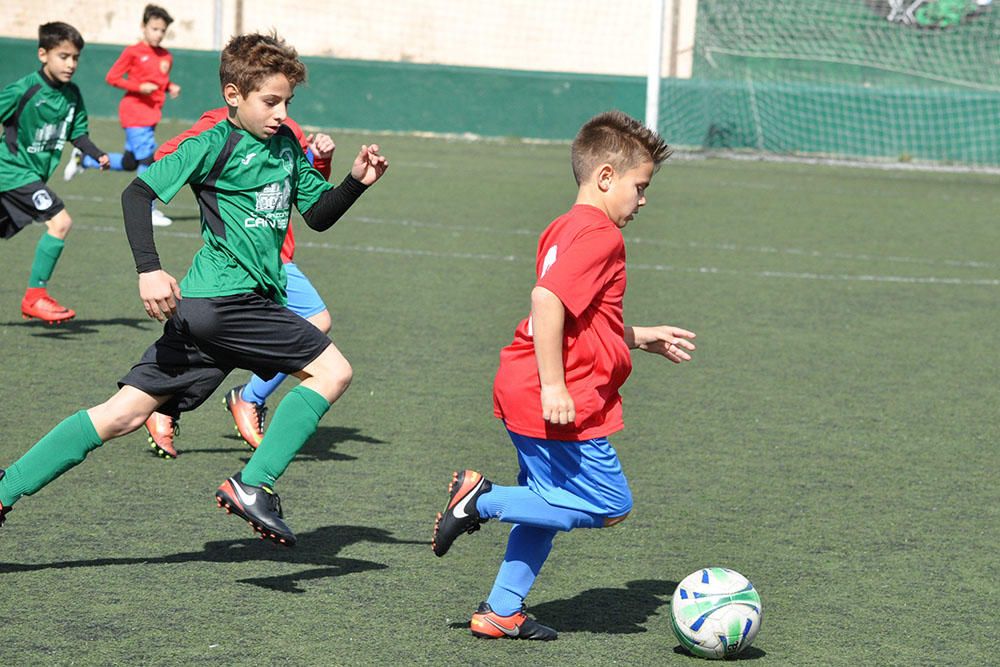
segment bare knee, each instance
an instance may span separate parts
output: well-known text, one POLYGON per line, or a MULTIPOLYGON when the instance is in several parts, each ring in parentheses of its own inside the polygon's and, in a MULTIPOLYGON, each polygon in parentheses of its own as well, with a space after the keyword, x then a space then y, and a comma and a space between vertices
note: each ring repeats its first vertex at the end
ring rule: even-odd
POLYGON ((323 311, 307 318, 315 327, 324 333, 329 333, 332 327, 332 320, 328 310, 323 310, 323 311))
POLYGON ((334 345, 330 345, 324 353, 306 367, 303 371, 296 375, 303 380, 303 385, 323 395, 329 402, 333 403, 347 390, 353 378, 353 370, 350 364, 334 345))
POLYGON ((57 214, 51 219, 46 222, 49 234, 60 239, 65 239, 71 228, 72 224, 72 220, 68 213, 64 210, 57 214))
POLYGON ((630 512, 626 512, 625 514, 615 517, 606 517, 604 520, 604 527, 610 527, 618 524, 624 521, 630 514, 630 512))

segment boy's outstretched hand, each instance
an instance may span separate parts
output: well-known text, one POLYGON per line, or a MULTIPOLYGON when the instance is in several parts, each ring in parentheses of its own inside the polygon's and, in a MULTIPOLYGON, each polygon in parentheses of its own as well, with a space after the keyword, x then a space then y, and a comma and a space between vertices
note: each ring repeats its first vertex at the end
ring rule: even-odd
POLYGON ((181 292, 179 286, 173 277, 161 269, 142 273, 139 274, 139 293, 148 316, 153 319, 164 321, 173 316, 177 308, 177 302, 181 297, 181 292))
POLYGON ((376 143, 371 145, 362 145, 360 150, 352 166, 351 173, 352 176, 366 186, 375 183, 385 172, 388 167, 388 162, 384 156, 379 155, 379 147, 376 143))
POLYGON ((691 341, 696 337, 695 333, 681 328, 668 325, 649 327, 626 327, 625 339, 630 349, 637 348, 660 355, 675 363, 689 361, 693 358, 688 354, 697 348, 691 341))
POLYGON ((333 156, 336 146, 334 140, 328 135, 324 133, 309 134, 306 139, 307 144, 316 159, 327 161, 333 156))

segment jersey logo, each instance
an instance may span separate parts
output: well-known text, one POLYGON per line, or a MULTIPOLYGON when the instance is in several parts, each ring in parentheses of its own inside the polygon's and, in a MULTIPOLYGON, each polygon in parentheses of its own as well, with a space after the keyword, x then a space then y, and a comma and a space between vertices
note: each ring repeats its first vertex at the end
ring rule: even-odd
POLYGON ((50 196, 46 190, 38 190, 32 194, 32 199, 37 211, 42 211, 46 210, 52 206, 53 202, 50 196))
POLYGON ((256 153, 250 153, 245 157, 241 160, 241 164, 245 166, 249 164, 249 162, 258 154, 256 153))
POLYGON ((145 55, 141 57, 140 62, 146 62, 149 58, 149 56, 147 55, 145 55))
POLYGON ((293 174, 294 168, 294 155, 289 147, 285 147, 280 151, 279 156, 285 171, 289 174, 293 174))
POLYGON ((163 58, 160 62, 160 67, 161 73, 165 74, 169 72, 170 66, 170 61, 163 58))

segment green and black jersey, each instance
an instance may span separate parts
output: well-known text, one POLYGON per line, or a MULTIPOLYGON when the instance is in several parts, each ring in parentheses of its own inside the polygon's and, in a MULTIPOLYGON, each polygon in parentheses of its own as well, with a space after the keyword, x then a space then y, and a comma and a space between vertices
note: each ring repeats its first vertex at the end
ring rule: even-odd
POLYGON ((279 254, 294 206, 300 211, 308 211, 323 193, 333 187, 310 165, 293 133, 284 126, 268 140, 262 141, 224 120, 214 127, 181 143, 175 152, 164 157, 138 177, 151 188, 162 201, 169 202, 185 184, 190 184, 200 207, 203 245, 194 256, 191 268, 181 282, 182 295, 186 297, 212 297, 254 292, 283 304, 286 300, 286 274, 279 254))
POLYGON ((3 141, 0 145, 0 190, 6 191, 40 180, 46 182, 58 166, 64 144, 88 133, 88 118, 79 88, 73 82, 61 83, 52 81, 39 70, 12 83, 0 90, 0 118, 4 131, 3 141))

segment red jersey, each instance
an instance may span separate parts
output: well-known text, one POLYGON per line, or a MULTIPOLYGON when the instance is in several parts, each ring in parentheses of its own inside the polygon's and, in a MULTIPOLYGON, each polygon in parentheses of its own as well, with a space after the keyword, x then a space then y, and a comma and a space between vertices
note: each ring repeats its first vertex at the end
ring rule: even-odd
MULTIPOLYGON (((183 140, 199 134, 217 125, 228 117, 228 107, 223 107, 204 112, 192 127, 159 146, 154 154, 154 160, 158 160, 167 155, 174 152, 183 140)), ((285 238, 281 250, 281 258, 284 263, 293 261, 295 245, 291 222, 289 222, 285 238)), ((304 152, 308 149, 309 144, 301 127, 289 116, 282 123, 288 126, 298 140, 304 152)), ((328 180, 331 170, 331 164, 329 160, 324 160, 317 157, 314 161, 314 167, 328 180)))
POLYGON ((119 119, 122 127, 154 127, 161 119, 163 105, 170 80, 169 76, 172 65, 172 55, 163 47, 154 47, 141 40, 139 43, 126 47, 106 75, 106 83, 126 91, 119 105, 119 119), (157 89, 150 94, 146 95, 139 92, 141 83, 150 82, 157 84, 157 89))
POLYGON ((607 436, 623 428, 620 388, 631 372, 631 354, 625 342, 622 303, 626 285, 625 248, 621 232, 602 210, 586 205, 575 205, 568 212, 551 223, 539 239, 536 262, 537 285, 555 293, 565 308, 563 359, 566 385, 575 404, 576 418, 573 424, 554 425, 543 420, 538 371, 533 342, 531 317, 518 324, 513 342, 501 350, 499 367, 494 384, 494 412, 511 431, 525 436, 555 440, 578 441, 607 436))

